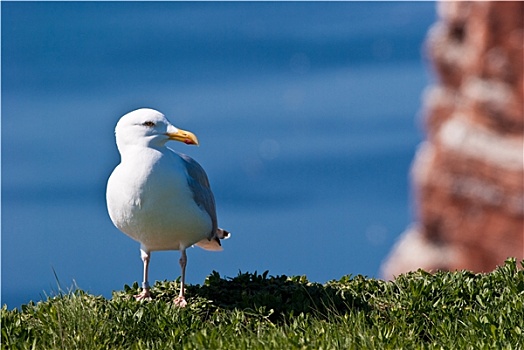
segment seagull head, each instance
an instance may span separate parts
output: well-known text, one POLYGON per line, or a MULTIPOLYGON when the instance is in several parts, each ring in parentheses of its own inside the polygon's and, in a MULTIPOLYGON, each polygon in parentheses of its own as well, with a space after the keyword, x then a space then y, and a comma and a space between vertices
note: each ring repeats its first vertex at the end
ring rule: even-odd
POLYGON ((182 142, 189 145, 198 145, 198 139, 194 134, 188 131, 177 128, 171 124, 163 114, 153 109, 145 108, 141 108, 128 113, 120 118, 116 126, 115 132, 116 136, 117 145, 120 151, 127 146, 140 146, 156 148, 163 147, 165 143, 171 140, 182 142))

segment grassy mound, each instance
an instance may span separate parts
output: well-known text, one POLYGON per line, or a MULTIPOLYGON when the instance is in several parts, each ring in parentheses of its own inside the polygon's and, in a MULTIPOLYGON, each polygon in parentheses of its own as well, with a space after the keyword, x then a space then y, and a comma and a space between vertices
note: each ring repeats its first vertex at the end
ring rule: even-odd
POLYGON ((242 273, 233 278, 223 278, 214 271, 203 284, 187 286, 188 307, 181 309, 174 306, 171 301, 177 294, 178 282, 158 282, 151 288, 155 300, 148 302, 136 302, 132 296, 138 292, 138 284, 126 286, 123 291, 115 292, 110 300, 78 290, 55 296, 43 301, 22 306, 21 310, 7 310, 6 305, 1 309, 2 349, 164 349, 168 348, 205 349, 386 349, 436 348, 523 349, 524 343, 524 271, 518 269, 515 259, 511 259, 490 274, 475 274, 465 271, 430 274, 421 270, 400 276, 394 281, 384 281, 357 276, 347 276, 323 285, 310 282, 304 277, 268 276, 267 272, 263 274, 242 273))

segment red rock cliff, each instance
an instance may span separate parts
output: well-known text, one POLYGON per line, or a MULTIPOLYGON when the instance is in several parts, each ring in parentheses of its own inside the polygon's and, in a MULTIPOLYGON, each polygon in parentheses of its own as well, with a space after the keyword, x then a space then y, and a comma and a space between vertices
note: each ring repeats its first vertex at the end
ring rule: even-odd
POLYGON ((437 77, 436 85, 429 87, 424 97, 423 109, 427 140, 421 144, 412 167, 412 179, 416 204, 417 222, 403 234, 382 267, 383 277, 390 278, 404 272, 420 268, 431 270, 440 269, 444 270, 467 269, 479 272, 489 271, 509 257, 524 259, 524 80, 524 2, 439 2, 438 7, 439 20, 430 30, 427 40, 427 49, 437 77))

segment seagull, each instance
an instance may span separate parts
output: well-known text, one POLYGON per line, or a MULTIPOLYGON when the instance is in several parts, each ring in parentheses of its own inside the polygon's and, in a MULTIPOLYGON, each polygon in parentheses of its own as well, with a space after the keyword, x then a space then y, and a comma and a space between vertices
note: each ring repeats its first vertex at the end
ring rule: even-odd
POLYGON ((180 250, 181 283, 179 296, 174 300, 175 305, 182 307, 187 305, 184 295, 185 289, 185 271, 187 263, 186 248, 196 245, 206 250, 217 251, 222 250, 220 240, 229 237, 230 233, 218 227, 215 202, 208 178, 203 168, 192 157, 173 151, 165 145, 170 140, 182 142, 188 145, 198 145, 198 139, 193 133, 177 128, 171 124, 161 112, 147 108, 141 108, 124 115, 118 122, 115 129, 116 143, 122 160, 112 172, 107 183, 106 197, 108 212, 113 223, 119 230, 140 243, 141 258, 143 262, 143 280, 141 293, 135 296, 136 300, 147 300, 151 298, 150 287, 148 280, 148 270, 151 252, 165 250, 180 250))

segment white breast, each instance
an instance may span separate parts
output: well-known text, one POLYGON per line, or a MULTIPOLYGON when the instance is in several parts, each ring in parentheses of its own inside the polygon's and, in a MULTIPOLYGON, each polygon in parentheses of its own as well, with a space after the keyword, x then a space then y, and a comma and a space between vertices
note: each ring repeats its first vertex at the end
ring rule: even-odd
POLYGON ((188 185, 186 172, 184 163, 178 155, 168 149, 161 151, 148 148, 143 148, 136 151, 133 157, 127 157, 115 169, 108 180, 107 193, 107 202, 109 214, 113 222, 120 230, 141 243, 143 247, 150 251, 159 250, 175 250, 181 247, 188 247, 208 236, 212 228, 212 223, 208 214, 194 202, 192 193, 188 185))

